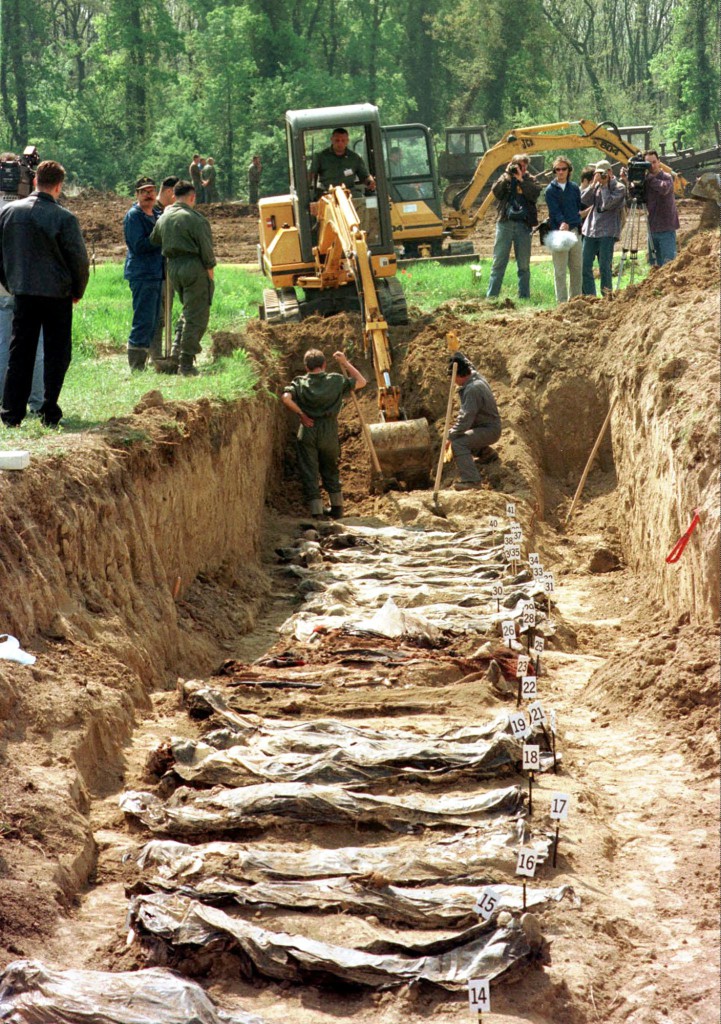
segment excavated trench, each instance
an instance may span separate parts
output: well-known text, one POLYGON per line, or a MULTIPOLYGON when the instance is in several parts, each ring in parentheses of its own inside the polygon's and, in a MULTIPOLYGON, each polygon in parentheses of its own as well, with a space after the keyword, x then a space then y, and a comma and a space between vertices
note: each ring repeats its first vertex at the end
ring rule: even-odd
MULTIPOLYGON (((150 395, 135 415, 70 453, 61 449, 2 482, 2 623, 39 658, 30 669, 0 661, 2 783, 0 907, 3 965, 17 961, 0 986, 0 1004, 42 984, 55 1001, 46 1020, 59 1020, 73 998, 93 1008, 133 998, 138 1021, 185 1020, 192 1000, 197 1019, 328 1021, 456 1021, 468 1015, 467 979, 492 978, 492 1010, 518 1022, 656 1021, 673 996, 677 1022, 717 1019, 717 731, 710 714, 717 696, 718 456, 706 404, 719 387, 712 320, 718 313, 716 237, 632 294, 527 318, 500 312, 480 329, 443 310, 393 333, 407 409, 439 425, 446 404, 445 333, 457 328, 465 350, 493 381, 507 425, 485 491, 458 494, 444 488, 438 508, 425 491, 369 497, 359 430, 347 409, 341 423, 349 520, 314 531, 291 513, 298 496, 286 452, 287 424, 269 398, 238 406, 175 405, 150 395), (536 697, 522 700, 530 744, 539 748, 531 812, 518 715, 518 659, 542 639, 536 697), (613 397, 616 408, 579 514, 564 528, 569 499, 613 397), (672 571, 662 561, 698 506, 703 522, 672 571), (500 535, 515 523, 522 533, 518 560, 505 556, 500 535), (570 798, 568 820, 550 820, 553 793, 570 798), (488 885, 497 904, 487 921, 473 906, 488 885), (552 594, 528 561, 535 552, 554 577, 552 594), (537 859, 534 877, 517 875, 519 848, 537 859), (51 973, 70 969, 114 972, 114 978, 51 973), (16 964, 24 956, 45 963, 49 972, 16 964), (530 706, 538 703, 546 718, 532 722, 530 706), (151 965, 178 973, 137 973, 151 965)), ((242 341, 273 378, 265 352, 282 345, 288 376, 309 344, 352 348, 358 325, 348 319, 284 328, 254 326, 242 341)))

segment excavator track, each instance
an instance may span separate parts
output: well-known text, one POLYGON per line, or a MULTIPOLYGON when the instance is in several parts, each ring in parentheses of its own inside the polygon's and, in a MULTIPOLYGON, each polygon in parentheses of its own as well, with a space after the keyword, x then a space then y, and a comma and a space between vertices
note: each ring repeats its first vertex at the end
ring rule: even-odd
POLYGON ((302 319, 298 300, 294 288, 290 287, 278 290, 272 289, 264 289, 263 296, 262 318, 271 323, 298 323, 302 319))
POLYGON ((376 281, 376 287, 381 313, 389 325, 404 325, 408 323, 408 312, 406 299, 400 282, 395 278, 384 278, 376 281))

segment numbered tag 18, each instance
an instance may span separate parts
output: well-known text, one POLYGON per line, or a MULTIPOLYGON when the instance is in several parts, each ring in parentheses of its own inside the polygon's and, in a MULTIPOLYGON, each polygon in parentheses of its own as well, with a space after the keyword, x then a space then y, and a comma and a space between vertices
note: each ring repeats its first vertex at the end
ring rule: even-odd
POLYGON ((570 802, 570 796, 564 793, 554 792, 551 796, 550 816, 552 820, 563 821, 567 819, 570 802))
POLYGON ((474 907, 475 912, 482 918, 487 921, 498 907, 499 899, 499 895, 496 889, 491 886, 486 886, 481 891, 474 907))
POLYGON ((471 1012, 475 1013, 490 1012, 490 984, 488 980, 482 979, 470 979, 468 985, 469 1005, 471 1012))
POLYGON ((525 771, 535 772, 540 770, 540 745, 523 744, 523 759, 522 766, 525 771))
POLYGON ((520 848, 518 852, 516 871, 516 875, 523 875, 534 878, 537 861, 537 853, 534 849, 528 848, 520 848))

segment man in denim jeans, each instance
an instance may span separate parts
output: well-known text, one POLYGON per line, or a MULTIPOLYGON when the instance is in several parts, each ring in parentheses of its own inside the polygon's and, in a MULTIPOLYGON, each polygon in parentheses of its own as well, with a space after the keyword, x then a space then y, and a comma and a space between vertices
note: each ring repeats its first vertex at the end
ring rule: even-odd
POLYGON ((585 219, 582 227, 583 241, 582 268, 582 294, 587 295, 597 295, 592 266, 598 257, 602 294, 609 294, 612 290, 612 266, 614 246, 621 233, 621 214, 626 200, 626 190, 623 184, 615 178, 608 161, 602 160, 596 163, 592 183, 580 193, 583 207, 590 207, 591 212, 585 219))
POLYGON ((645 180, 645 199, 648 216, 649 244, 649 261, 652 265, 661 266, 675 258, 677 253, 676 232, 679 227, 679 220, 674 193, 674 184, 672 175, 664 171, 656 151, 650 150, 644 153, 644 159, 651 164, 645 180))
POLYGON ((492 264, 486 298, 493 298, 499 296, 512 245, 517 265, 519 299, 530 299, 530 265, 532 228, 538 223, 536 203, 542 189, 528 173, 529 159, 523 153, 512 158, 505 170, 492 187, 492 191, 497 200, 497 221, 492 264), (516 214, 512 206, 521 212, 516 214))

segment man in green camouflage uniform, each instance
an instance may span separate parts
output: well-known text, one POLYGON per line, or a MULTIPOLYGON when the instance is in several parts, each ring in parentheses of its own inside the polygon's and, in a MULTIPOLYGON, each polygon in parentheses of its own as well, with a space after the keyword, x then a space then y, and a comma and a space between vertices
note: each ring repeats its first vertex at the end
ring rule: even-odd
POLYGON ((216 177, 217 173, 213 157, 208 157, 202 173, 202 181, 205 192, 205 201, 208 203, 214 203, 218 201, 218 196, 216 184, 216 177))
POLYGON ((327 191, 333 186, 344 185, 352 191, 357 178, 372 192, 376 186, 375 180, 368 170, 361 156, 348 147, 349 136, 345 128, 339 127, 334 129, 331 135, 331 145, 313 156, 310 170, 311 186, 321 192, 327 191))
POLYGON ((343 514, 343 498, 338 470, 340 451, 337 420, 344 396, 354 390, 359 390, 365 386, 366 380, 341 351, 334 352, 334 357, 346 374, 326 373, 326 359, 321 351, 312 349, 305 353, 304 362, 307 373, 294 379, 283 391, 282 400, 285 406, 299 417, 300 423, 297 439, 298 462, 304 498, 314 518, 323 518, 324 512, 318 479, 319 475, 330 499, 330 515, 338 520, 343 514))
POLYGON ((166 260, 168 278, 172 287, 181 300, 183 308, 170 359, 178 364, 180 374, 194 377, 198 372, 194 365, 195 355, 201 351, 200 342, 208 324, 214 288, 214 268, 216 263, 210 226, 206 218, 195 209, 196 193, 191 183, 180 181, 174 188, 175 203, 159 218, 150 236, 150 242, 161 246, 166 260))

